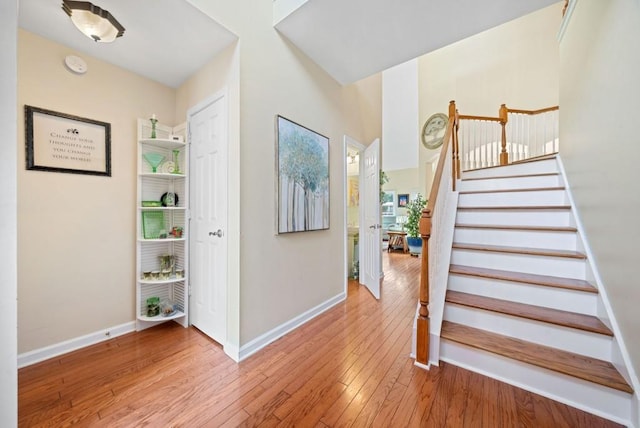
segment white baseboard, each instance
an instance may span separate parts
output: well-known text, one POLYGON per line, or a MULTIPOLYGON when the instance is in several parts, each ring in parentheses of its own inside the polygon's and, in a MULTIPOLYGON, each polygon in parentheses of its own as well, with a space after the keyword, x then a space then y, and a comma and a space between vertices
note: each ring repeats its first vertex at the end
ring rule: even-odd
POLYGON ((278 339, 324 312, 346 299, 346 293, 342 292, 332 298, 288 321, 241 346, 238 355, 238 361, 241 361, 252 355, 274 341, 278 339))
POLYGON ((239 347, 235 344, 231 344, 227 343, 223 346, 224 353, 237 363, 240 362, 240 351, 239 347))
POLYGON ((17 358, 17 365, 19 369, 60 355, 114 338, 135 331, 136 327, 135 321, 126 323, 108 328, 82 336, 38 349, 19 354, 17 358))
POLYGON ((428 371, 430 369, 430 365, 426 365, 418 362, 416 361, 414 361, 414 365, 417 367, 428 371))

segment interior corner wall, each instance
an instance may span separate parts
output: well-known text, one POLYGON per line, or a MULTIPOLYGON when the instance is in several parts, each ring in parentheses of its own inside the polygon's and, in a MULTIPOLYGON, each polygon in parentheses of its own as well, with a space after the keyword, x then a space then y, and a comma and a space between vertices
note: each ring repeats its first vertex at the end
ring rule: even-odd
POLYGON ((4 143, 0 163, 0 182, 3 186, 3 196, 0 200, 0 271, 0 341, 0 413, 0 426, 7 427, 17 426, 17 259, 16 251, 17 245, 17 200, 16 181, 17 149, 14 143, 17 138, 17 117, 16 113, 17 95, 17 0, 0 2, 0 138, 4 143))
POLYGON ((636 164, 640 156, 640 135, 638 131, 637 116, 640 111, 640 52, 637 45, 640 38, 640 3, 635 0, 578 0, 560 44, 560 151, 574 199, 601 277, 636 373, 640 373, 640 343, 638 339, 640 290, 637 270, 640 227, 637 219, 640 209, 640 170, 636 164))
POLYGON ((196 6, 237 35, 240 41, 240 273, 240 344, 245 345, 337 296, 344 292, 344 206, 342 142, 345 134, 362 141, 364 134, 356 91, 341 86, 273 28, 273 3, 260 0, 233 2, 223 0, 189 0, 196 6), (276 216, 275 115, 281 115, 330 138, 330 228, 326 230, 275 235, 276 216))
MULTIPOLYGON (((448 114, 449 101, 454 100, 461 114, 490 116, 497 117, 499 107, 503 103, 515 108, 534 109, 557 105, 559 101, 559 52, 557 35, 561 20, 562 1, 553 5, 427 54, 419 58, 419 127, 434 113, 448 114)), ((425 188, 427 177, 426 167, 437 151, 427 149, 420 145, 419 161, 420 175, 420 187, 425 188)))
POLYGON ((24 158, 18 158, 18 323, 19 327, 18 352, 23 353, 135 320, 135 250, 137 150, 136 118, 157 114, 161 123, 172 125, 175 114, 175 91, 170 88, 25 31, 18 30, 18 127, 17 150, 23 157, 25 152, 24 123, 24 104, 111 123, 112 176, 108 177, 26 170, 24 158), (66 70, 63 64, 64 57, 70 54, 81 55, 89 65, 85 75, 76 75, 66 70))
POLYGON ((227 276, 228 284, 227 327, 226 344, 235 349, 239 348, 240 318, 239 320, 240 296, 240 169, 240 72, 239 66, 240 42, 235 42, 221 52, 199 70, 178 88, 176 92, 176 123, 181 123, 186 120, 188 110, 197 105, 207 98, 223 90, 227 92, 229 149, 228 153, 229 159, 228 184, 229 188, 228 201, 228 223, 226 233, 228 245, 228 272, 227 276))
POLYGON ((357 100, 357 104, 355 111, 359 113, 359 121, 361 132, 361 138, 360 143, 367 146, 375 140, 380 138, 382 134, 382 73, 378 73, 353 83, 343 88, 347 91, 346 97, 357 100))

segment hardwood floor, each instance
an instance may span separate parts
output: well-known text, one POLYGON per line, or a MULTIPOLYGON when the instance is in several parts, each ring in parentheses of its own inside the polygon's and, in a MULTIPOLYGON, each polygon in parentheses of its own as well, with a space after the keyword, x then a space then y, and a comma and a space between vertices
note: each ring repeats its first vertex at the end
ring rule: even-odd
POLYGON ((351 282, 347 301, 333 308, 238 365, 225 356, 220 346, 193 328, 185 329, 172 322, 141 332, 127 335, 19 370, 19 427, 47 426, 164 427, 261 427, 284 426, 313 427, 419 427, 613 427, 618 425, 567 406, 469 371, 444 363, 427 371, 416 368, 410 358, 412 321, 416 307, 419 259, 400 253, 385 253, 383 257, 385 274, 380 302, 376 302, 365 288, 351 282))

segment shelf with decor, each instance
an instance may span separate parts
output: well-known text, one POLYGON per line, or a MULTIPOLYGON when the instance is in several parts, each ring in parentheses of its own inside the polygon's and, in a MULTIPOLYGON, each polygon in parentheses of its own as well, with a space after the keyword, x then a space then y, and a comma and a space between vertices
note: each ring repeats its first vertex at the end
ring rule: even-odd
POLYGON ((171 127, 157 123, 153 124, 149 119, 138 119, 137 229, 136 248, 136 310, 137 330, 141 330, 163 322, 172 320, 188 327, 188 214, 188 191, 189 187, 188 172, 188 144, 184 143, 185 126, 171 127), (150 138, 153 133, 157 138, 150 138))
POLYGON ((176 311, 174 314, 165 316, 161 315, 151 316, 146 316, 142 315, 138 317, 139 320, 145 322, 154 322, 152 323, 162 322, 179 319, 186 316, 185 312, 180 311, 176 311))

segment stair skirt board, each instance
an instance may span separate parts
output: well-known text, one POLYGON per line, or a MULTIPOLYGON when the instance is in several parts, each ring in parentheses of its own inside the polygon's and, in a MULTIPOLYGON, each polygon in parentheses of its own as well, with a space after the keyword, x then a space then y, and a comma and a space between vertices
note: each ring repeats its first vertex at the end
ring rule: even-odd
POLYGON ((463 171, 463 178, 474 179, 487 177, 508 176, 531 174, 558 173, 557 162, 555 159, 547 159, 534 162, 513 164, 491 168, 479 169, 463 171))
POLYGON ((515 191, 511 192, 506 196, 504 192, 486 193, 463 193, 459 194, 459 206, 483 206, 488 205, 493 206, 516 205, 520 206, 529 205, 536 206, 544 204, 553 205, 568 205, 568 200, 564 188, 557 190, 536 190, 526 189, 520 192, 515 191))
POLYGON ((597 316, 597 293, 580 291, 542 285, 530 284, 479 277, 454 274, 450 274, 447 290, 451 290, 511 301, 573 312, 577 312, 597 316))
POLYGON ((504 225, 519 226, 524 224, 532 226, 573 226, 573 219, 570 210, 550 210, 546 211, 542 210, 522 210, 518 211, 492 210, 480 210, 476 211, 468 209, 458 210, 456 217, 456 223, 467 224, 500 225, 504 225))
POLYGON ((444 361, 541 395, 590 413, 623 424, 628 424, 631 416, 632 395, 627 393, 559 373, 464 345, 442 338, 440 359, 444 361))
POLYGON ((451 256, 451 264, 479 267, 535 274, 540 274, 579 279, 584 279, 586 272, 586 263, 584 259, 578 259, 558 257, 538 256, 519 254, 486 252, 473 250, 453 249, 451 256))
POLYGON ((494 245, 512 246, 516 247, 526 243, 527 247, 544 249, 548 248, 552 248, 560 250, 578 250, 578 241, 576 232, 538 231, 499 229, 476 228, 470 227, 456 227, 454 233, 454 242, 463 243, 494 245))
POLYGON ((506 178, 491 178, 475 180, 465 179, 465 175, 458 183, 456 190, 460 192, 483 190, 500 190, 523 189, 536 188, 555 187, 564 186, 564 181, 559 174, 553 174, 551 175, 533 175, 520 178, 516 181, 506 178))
POLYGON ((506 336, 583 355, 610 362, 612 357, 611 351, 613 342, 612 337, 600 334, 529 319, 454 304, 446 302, 443 319, 447 321, 506 336))

